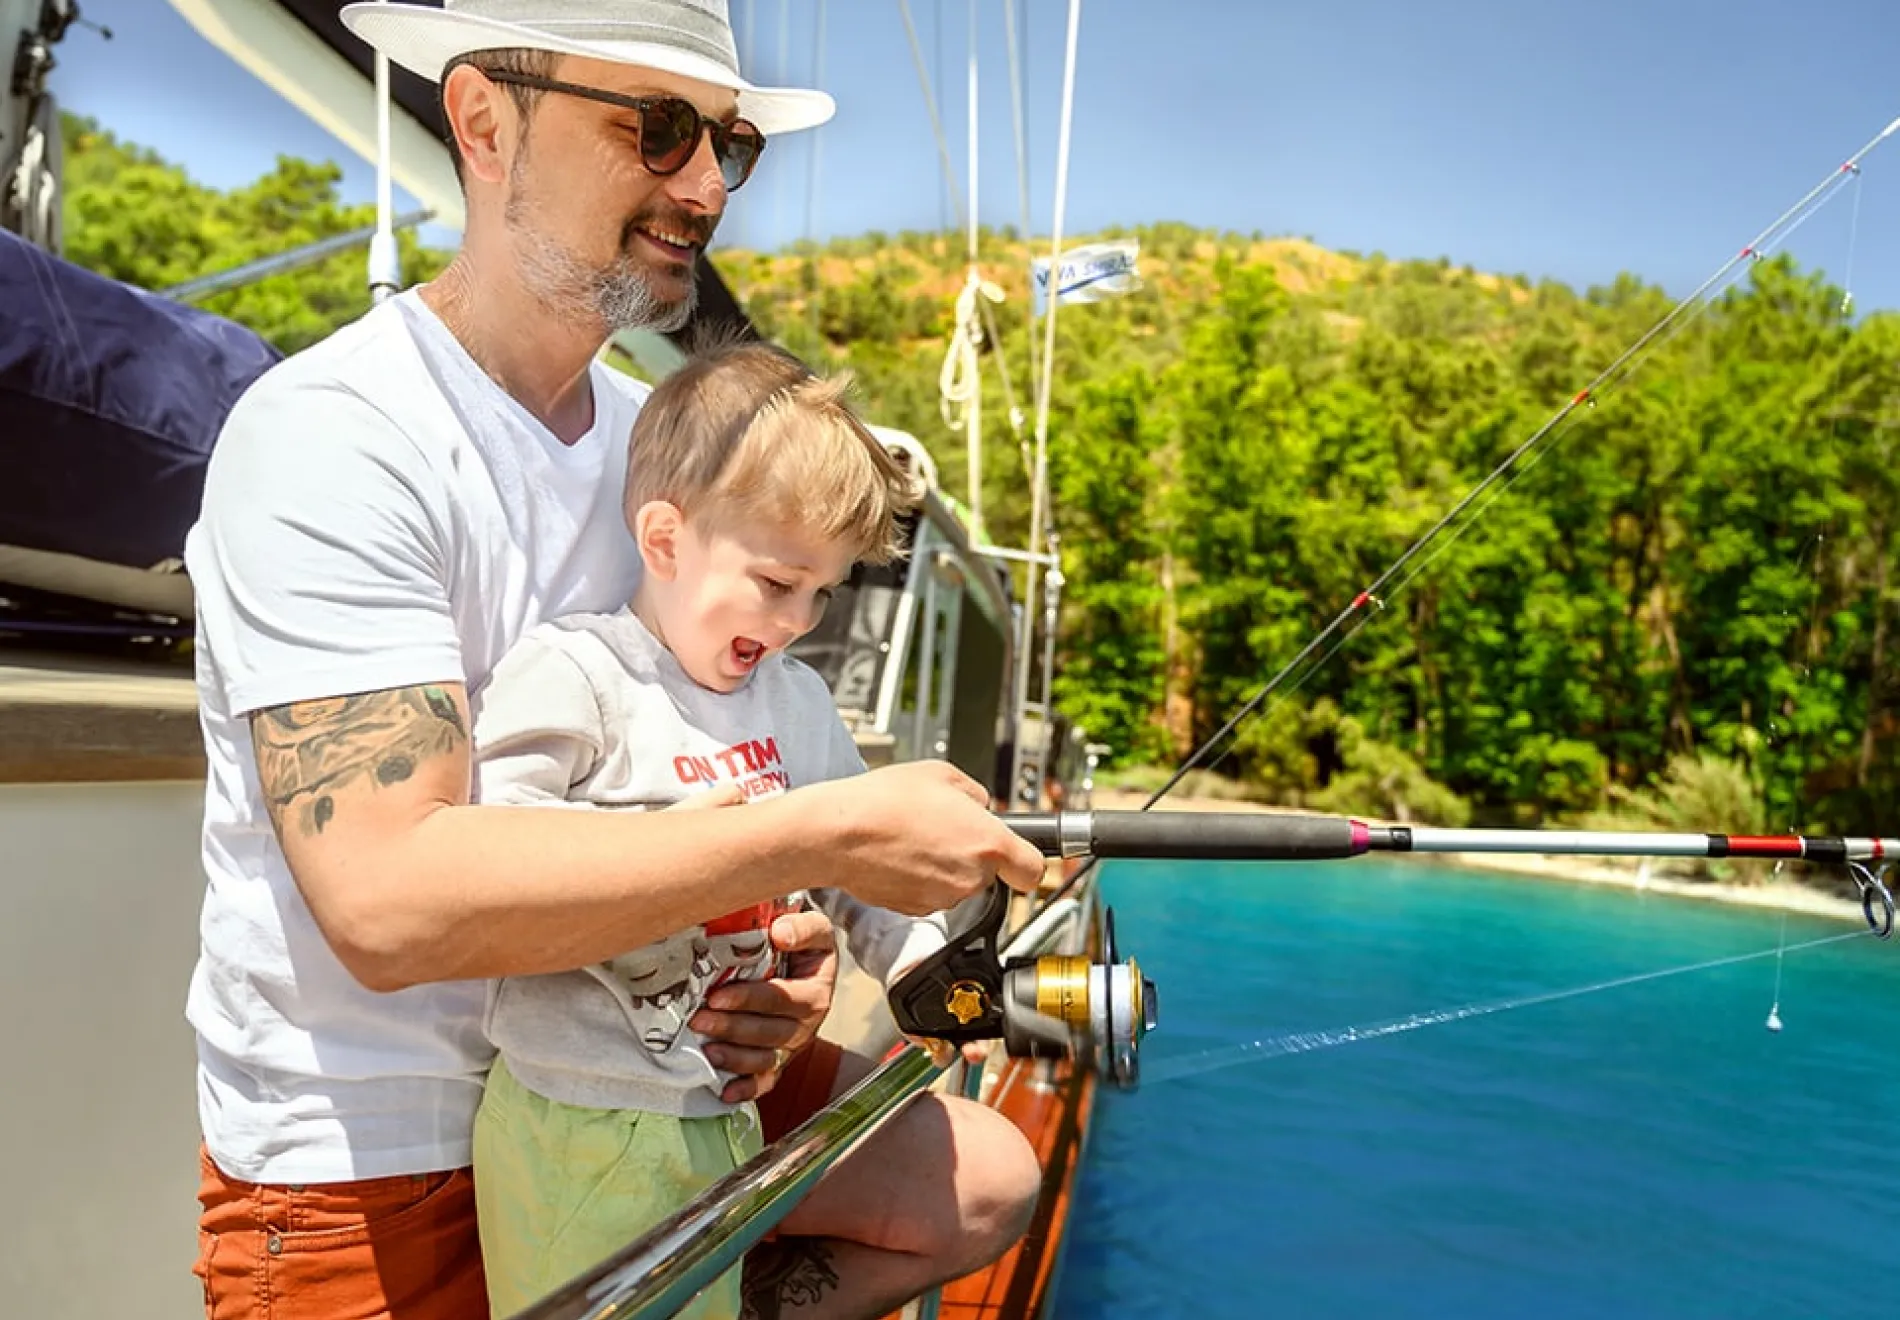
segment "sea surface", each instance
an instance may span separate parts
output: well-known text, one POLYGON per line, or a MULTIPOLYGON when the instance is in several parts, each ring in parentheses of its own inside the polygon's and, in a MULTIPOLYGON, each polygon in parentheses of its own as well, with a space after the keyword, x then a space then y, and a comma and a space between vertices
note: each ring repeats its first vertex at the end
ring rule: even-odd
POLYGON ((1103 876, 1123 947, 1160 986, 1161 1027, 1147 1039, 1141 1089, 1100 1094, 1055 1306, 1060 1320, 1124 1317, 1900 1317, 1900 943, 1854 937, 1783 957, 1778 1034, 1764 1027, 1775 996, 1776 947, 1853 931, 1846 923, 1597 886, 1464 873, 1424 861, 1358 861, 1311 865, 1111 863, 1103 876), (1300 1033, 1306 1044, 1443 1010, 1530 997, 1764 951, 1768 956, 1266 1058, 1234 1048, 1300 1033))

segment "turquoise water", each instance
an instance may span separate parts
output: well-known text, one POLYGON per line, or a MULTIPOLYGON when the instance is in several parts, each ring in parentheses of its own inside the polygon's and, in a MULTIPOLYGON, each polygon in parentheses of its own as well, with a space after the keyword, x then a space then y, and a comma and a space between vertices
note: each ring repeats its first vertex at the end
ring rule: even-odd
MULTIPOLYGON (((1107 1317, 1847 1317, 1900 1316, 1891 1229, 1900 1208, 1900 944, 1858 937, 1785 957, 1779 1035, 1764 1029, 1776 979, 1774 956, 1162 1082, 1100 1099, 1056 1306, 1061 1320, 1107 1317)), ((1151 1076, 1188 1056, 1282 1035, 1378 1024, 1460 1005, 1532 995, 1777 947, 1781 914, 1605 888, 1466 874, 1423 862, 1360 861, 1317 866, 1114 864, 1105 875, 1123 944, 1161 988, 1162 1024, 1142 1055, 1151 1076)), ((1788 915, 1788 944, 1850 931, 1843 923, 1788 915)))

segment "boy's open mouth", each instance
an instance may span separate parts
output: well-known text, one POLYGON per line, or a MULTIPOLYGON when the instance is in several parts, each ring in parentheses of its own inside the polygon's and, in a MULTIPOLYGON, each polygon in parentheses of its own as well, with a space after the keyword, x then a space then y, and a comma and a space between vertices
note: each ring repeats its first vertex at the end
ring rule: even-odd
POLYGON ((741 672, 746 672, 763 658, 766 651, 764 644, 751 639, 742 637, 734 640, 731 646, 731 653, 735 664, 741 672))

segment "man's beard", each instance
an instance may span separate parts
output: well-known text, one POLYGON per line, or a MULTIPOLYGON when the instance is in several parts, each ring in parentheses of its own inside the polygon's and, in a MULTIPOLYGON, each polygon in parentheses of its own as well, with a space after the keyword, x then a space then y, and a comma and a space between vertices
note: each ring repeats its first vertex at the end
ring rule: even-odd
POLYGON ((522 186, 519 156, 503 218, 511 231, 524 285, 550 310, 565 317, 597 319, 606 334, 627 328, 669 332, 682 328, 691 318, 697 299, 696 283, 689 279, 683 297, 665 301, 653 290, 649 275, 631 250, 639 224, 665 219, 662 229, 709 239, 712 225, 674 210, 670 215, 649 207, 622 226, 619 254, 605 266, 593 266, 537 226, 522 186))

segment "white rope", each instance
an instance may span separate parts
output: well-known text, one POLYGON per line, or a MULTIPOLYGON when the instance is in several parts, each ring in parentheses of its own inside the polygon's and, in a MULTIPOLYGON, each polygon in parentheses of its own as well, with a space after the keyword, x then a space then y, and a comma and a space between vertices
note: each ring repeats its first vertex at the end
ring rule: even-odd
POLYGON ((975 312, 975 281, 971 280, 958 295, 951 335, 939 375, 940 414, 946 426, 953 430, 963 430, 968 407, 979 394, 978 359, 983 332, 980 319, 975 312))
MULTIPOLYGON (((966 208, 909 2, 899 0, 900 12, 931 127, 943 179, 955 207, 958 227, 968 229, 968 269, 965 288, 959 297, 951 337, 940 373, 940 414, 948 427, 968 431, 969 474, 967 480, 973 526, 980 526, 981 503, 977 427, 980 393, 979 353, 987 335, 988 343, 1001 344, 991 305, 1002 297, 1000 289, 981 280, 977 262, 976 160, 977 0, 971 0, 970 61, 970 203, 966 208)), ((996 359, 1009 420, 1026 468, 1031 464, 1024 440, 1023 413, 1018 404, 1006 364, 998 353, 996 359)))
POLYGON ((973 267, 963 289, 958 296, 952 330, 939 378, 939 414, 949 429, 966 433, 966 493, 973 533, 980 533, 982 513, 980 440, 981 380, 979 357, 984 334, 981 316, 976 307, 981 297, 981 280, 973 267))

